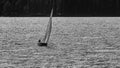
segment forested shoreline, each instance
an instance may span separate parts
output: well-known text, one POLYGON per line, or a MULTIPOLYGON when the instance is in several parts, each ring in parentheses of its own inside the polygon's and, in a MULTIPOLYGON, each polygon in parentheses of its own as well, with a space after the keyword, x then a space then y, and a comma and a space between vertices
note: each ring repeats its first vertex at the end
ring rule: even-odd
POLYGON ((120 15, 120 11, 119 8, 120 10, 119 0, 0 0, 0 16, 49 16, 52 6, 54 9, 54 16, 102 16, 109 15, 107 16, 116 15, 120 15))

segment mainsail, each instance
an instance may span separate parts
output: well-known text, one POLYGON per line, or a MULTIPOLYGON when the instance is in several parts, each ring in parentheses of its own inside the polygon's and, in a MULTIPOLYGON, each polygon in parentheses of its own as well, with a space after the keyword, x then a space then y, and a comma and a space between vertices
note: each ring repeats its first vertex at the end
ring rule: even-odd
POLYGON ((52 8, 49 20, 46 31, 45 35, 43 39, 43 40, 40 41, 43 43, 48 43, 50 37, 52 26, 52 20, 53 12, 53 8, 52 8))

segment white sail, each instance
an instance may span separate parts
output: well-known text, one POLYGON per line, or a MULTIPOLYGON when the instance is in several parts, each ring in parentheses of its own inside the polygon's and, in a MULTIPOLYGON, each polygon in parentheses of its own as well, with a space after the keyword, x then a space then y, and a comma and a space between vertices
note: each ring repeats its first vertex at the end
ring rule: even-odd
POLYGON ((45 35, 43 39, 42 41, 41 39, 42 43, 48 43, 50 36, 52 28, 52 18, 53 14, 53 10, 52 8, 49 20, 46 31, 45 35))

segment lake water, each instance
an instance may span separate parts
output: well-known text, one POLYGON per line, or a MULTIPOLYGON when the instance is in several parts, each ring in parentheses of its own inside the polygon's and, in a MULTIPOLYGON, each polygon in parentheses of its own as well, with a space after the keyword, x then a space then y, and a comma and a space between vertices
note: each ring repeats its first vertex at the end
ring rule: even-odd
POLYGON ((118 17, 119 18, 111 17, 62 17, 53 17, 53 26, 52 31, 48 45, 50 47, 41 47, 37 46, 37 41, 42 38, 43 38, 49 18, 47 17, 10 17, 12 18, 6 17, 1 17, 0 20, 0 68, 4 67, 23 68, 23 67, 28 68, 41 68, 39 67, 46 68, 67 68, 65 67, 79 68, 119 68, 120 62, 120 50, 119 52, 120 46, 119 47, 120 37, 120 22, 119 24, 120 18, 118 17))

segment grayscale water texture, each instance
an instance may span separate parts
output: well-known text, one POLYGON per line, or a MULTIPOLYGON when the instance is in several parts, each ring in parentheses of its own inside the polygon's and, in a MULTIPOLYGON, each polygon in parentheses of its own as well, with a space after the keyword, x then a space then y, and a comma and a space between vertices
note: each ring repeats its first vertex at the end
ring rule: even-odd
POLYGON ((120 68, 120 22, 120 18, 115 17, 117 18, 93 17, 53 17, 53 26, 50 39, 48 44, 49 48, 37 46, 37 43, 39 39, 44 37, 45 32, 49 17, 17 17, 19 18, 14 17, 8 18, 10 17, 1 17, 0 20, 0 68, 120 68))

